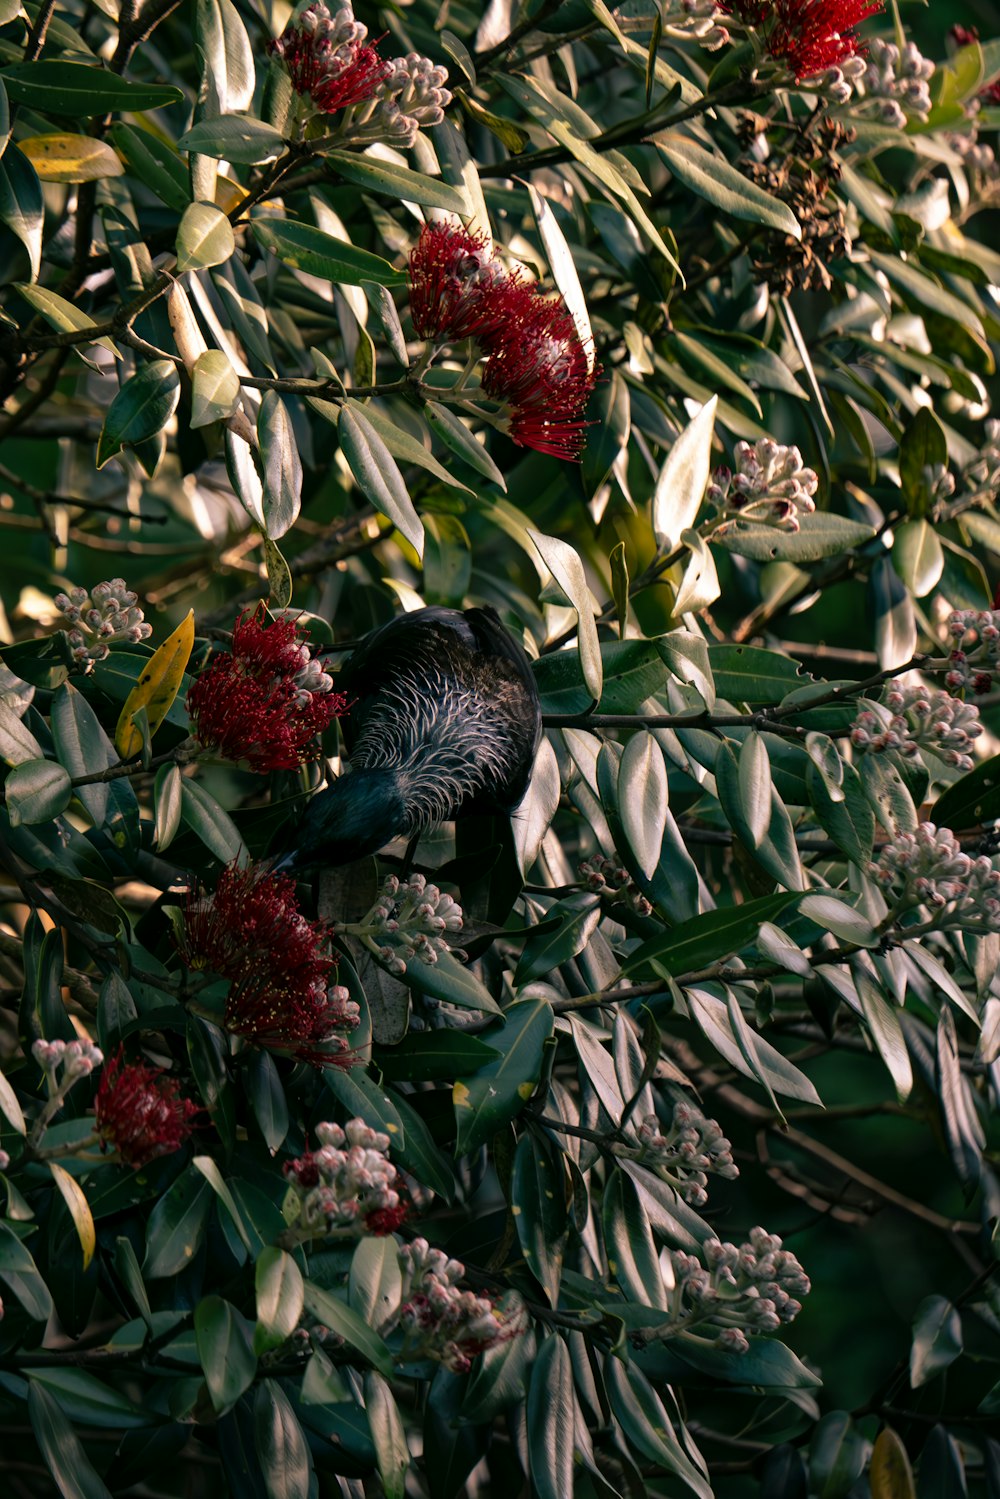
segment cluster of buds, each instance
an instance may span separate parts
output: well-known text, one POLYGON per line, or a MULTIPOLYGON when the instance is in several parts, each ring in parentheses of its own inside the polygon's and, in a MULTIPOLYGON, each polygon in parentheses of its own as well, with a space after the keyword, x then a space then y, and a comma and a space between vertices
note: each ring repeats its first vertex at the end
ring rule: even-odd
POLYGON ((310 922, 299 912, 294 879, 253 865, 240 869, 235 863, 224 870, 212 896, 192 896, 186 915, 185 933, 178 946, 185 964, 195 971, 209 970, 230 981, 222 1024, 231 1033, 265 1049, 289 1053, 316 1066, 351 1064, 346 1034, 358 1026, 361 1011, 344 986, 330 983, 336 960, 330 954, 330 930, 321 922, 310 922))
POLYGON ((380 59, 376 45, 367 44, 367 28, 356 20, 350 0, 338 0, 334 12, 321 0, 317 0, 300 11, 268 49, 286 65, 293 89, 302 97, 308 97, 316 110, 327 115, 347 110, 338 130, 354 144, 377 140, 407 147, 412 146, 421 127, 440 124, 452 96, 446 87, 447 70, 415 52, 392 60, 380 59))
POLYGON ((32 1043, 31 1052, 35 1061, 43 1072, 47 1095, 47 1100, 35 1128, 40 1134, 59 1110, 72 1087, 82 1078, 90 1075, 104 1060, 102 1051, 90 1042, 82 1040, 70 1041, 38 1039, 32 1043))
POLYGON ((859 95, 874 102, 878 113, 884 123, 901 128, 906 125, 908 118, 926 119, 931 109, 929 82, 935 70, 934 63, 922 55, 915 44, 907 41, 901 50, 895 43, 877 37, 868 44, 865 69, 855 86, 859 95))
POLYGON ((782 1240, 759 1227, 752 1229, 748 1240, 739 1246, 713 1238, 701 1245, 702 1258, 675 1250, 670 1257, 674 1283, 671 1289, 671 1312, 675 1321, 693 1329, 696 1325, 706 1325, 714 1331, 717 1346, 742 1354, 749 1350, 748 1336, 774 1332, 783 1324, 791 1323, 801 1310, 801 1298, 809 1292, 811 1283, 794 1254, 782 1249, 782 1240))
POLYGON ((254 612, 241 614, 234 626, 231 650, 216 653, 207 668, 201 672, 187 696, 187 707, 196 739, 205 747, 232 761, 244 763, 256 772, 295 768, 318 754, 318 735, 348 707, 344 695, 334 691, 333 680, 312 656, 295 620, 280 619, 265 625, 266 607, 261 603, 254 612))
POLYGON ((1000 420, 990 418, 984 424, 985 439, 976 458, 966 468, 963 473, 963 479, 969 487, 976 490, 985 489, 995 492, 1000 488, 1000 420))
POLYGON ((973 742, 983 731, 976 706, 962 701, 944 690, 893 686, 885 695, 884 704, 861 710, 851 729, 850 738, 855 747, 871 754, 895 750, 909 758, 917 757, 921 749, 926 749, 950 765, 965 772, 973 767, 973 760, 968 752, 973 742))
POLYGON ((878 860, 869 866, 870 875, 898 908, 926 907, 933 913, 935 926, 958 928, 966 932, 1000 932, 1000 873, 986 855, 974 857, 963 852, 957 838, 949 829, 938 829, 933 823, 921 822, 913 833, 901 833, 881 850, 878 860))
POLYGON ((494 1345, 516 1336, 522 1329, 520 1319, 503 1315, 491 1299, 460 1290, 458 1284, 465 1272, 464 1265, 432 1247, 421 1237, 399 1248, 398 1258, 402 1276, 401 1306, 394 1320, 404 1334, 404 1357, 436 1359, 455 1374, 468 1372, 472 1359, 494 1345))
POLYGON ((112 1149, 129 1167, 138 1168, 154 1159, 175 1152, 190 1135, 200 1108, 189 1099, 181 1097, 179 1080, 165 1075, 163 1070, 140 1062, 126 1064, 121 1047, 107 1063, 103 1070, 95 1099, 96 1124, 102 1150, 112 1149))
POLYGON ((610 902, 626 904, 637 914, 644 917, 652 914, 652 905, 632 879, 627 869, 611 859, 602 856, 580 862, 579 871, 589 890, 599 894, 610 902))
POLYGON ((707 1176, 712 1173, 726 1180, 737 1179, 739 1172, 732 1155, 731 1144, 716 1121, 708 1118, 693 1105, 683 1102, 674 1106, 671 1126, 666 1134, 661 1132, 660 1122, 655 1114, 646 1116, 635 1131, 640 1148, 639 1160, 674 1185, 684 1200, 696 1208, 704 1206, 708 1199, 707 1176))
POLYGON ((770 438, 764 438, 753 444, 743 441, 738 442, 734 450, 735 472, 725 468, 716 469, 706 497, 726 518, 733 517, 740 522, 753 522, 792 532, 800 530, 799 513, 812 513, 816 507, 813 498, 819 483, 817 473, 803 464, 798 447, 782 445, 770 438))
POLYGON ((61 593, 54 598, 55 605, 71 627, 67 631, 68 642, 74 659, 85 671, 95 662, 105 659, 113 643, 138 643, 151 635, 152 627, 146 622, 136 594, 128 589, 124 579, 115 578, 95 585, 90 594, 81 587, 72 588, 69 594, 61 593))
POLYGON ((405 975, 408 962, 415 959, 428 964, 436 963, 441 952, 452 950, 442 933, 461 931, 463 924, 462 909, 452 897, 426 881, 424 876, 416 873, 403 883, 395 876, 386 877, 376 902, 361 923, 347 929, 361 937, 391 973, 405 975))
POLYGON ((488 238, 442 222, 425 226, 410 257, 409 270, 412 320, 418 336, 443 342, 474 338, 487 361, 482 380, 482 391, 506 409, 497 424, 515 443, 563 458, 578 458, 586 426, 584 412, 598 373, 561 295, 549 298, 500 263, 488 238))
POLYGON ((828 75, 835 68, 843 69, 862 46, 856 30, 864 20, 882 9, 881 0, 719 0, 719 10, 743 23, 756 43, 786 75, 790 74, 796 82, 828 75))
POLYGON ((971 690, 977 694, 989 692, 1000 663, 1000 609, 980 610, 955 610, 948 620, 948 630, 956 644, 949 657, 949 669, 945 677, 946 686, 953 691, 971 690))
POLYGON ((283 1171, 297 1199, 297 1212, 291 1230, 310 1235, 340 1232, 362 1235, 384 1236, 396 1230, 409 1214, 410 1201, 394 1165, 388 1160, 390 1137, 369 1127, 361 1118, 354 1118, 344 1128, 334 1123, 321 1123, 315 1128, 320 1147, 286 1163, 283 1171))
POLYGON ((681 0, 679 15, 668 9, 662 27, 663 34, 673 40, 682 41, 694 40, 705 49, 711 51, 718 50, 731 41, 731 35, 727 27, 721 24, 726 15, 714 0, 681 0))

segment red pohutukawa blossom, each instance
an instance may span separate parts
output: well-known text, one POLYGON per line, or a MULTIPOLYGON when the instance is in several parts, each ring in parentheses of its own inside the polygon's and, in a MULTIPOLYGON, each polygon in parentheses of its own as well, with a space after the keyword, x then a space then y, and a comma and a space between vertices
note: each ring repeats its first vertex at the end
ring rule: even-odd
POLYGON ((410 257, 409 272, 412 322, 419 337, 448 341, 473 338, 488 358, 482 383, 484 393, 509 407, 506 430, 514 442, 567 460, 579 458, 587 423, 582 419, 597 373, 561 296, 546 298, 495 259, 489 237, 444 223, 426 224, 410 257))
POLYGON ((490 237, 442 222, 425 224, 409 259, 410 307, 414 330, 420 338, 455 341, 467 338, 487 339, 501 328, 510 289, 519 285, 518 278, 509 273, 494 256, 490 237))
POLYGON ((360 1015, 346 988, 330 983, 336 964, 329 951, 330 929, 322 922, 310 922, 299 912, 293 879, 253 865, 241 869, 232 864, 224 870, 214 893, 190 900, 180 955, 191 969, 208 969, 231 981, 225 1004, 223 1025, 231 1033, 263 1048, 288 1052, 315 1065, 350 1065, 344 1032, 355 1029, 360 1015))
POLYGON ((507 298, 509 321, 489 343, 489 357, 482 380, 483 392, 509 406, 508 433, 514 442, 563 459, 579 459, 587 423, 583 416, 598 372, 581 339, 573 319, 561 297, 547 298, 527 286, 507 298))
POLYGON ((95 1098, 96 1123, 103 1149, 114 1148, 125 1163, 134 1168, 141 1167, 153 1159, 176 1151, 192 1133, 194 1117, 201 1111, 191 1100, 179 1096, 180 1083, 160 1070, 141 1062, 126 1063, 121 1049, 105 1063, 95 1098))
POLYGON ((258 772, 296 768, 318 752, 317 737, 347 706, 346 698, 333 690, 333 681, 312 658, 295 621, 285 620, 264 624, 265 608, 261 603, 253 614, 241 614, 234 627, 231 650, 217 653, 191 689, 186 700, 195 735, 202 745, 233 761, 242 761, 258 772))
POLYGON ((318 0, 299 15, 267 49, 284 60, 294 90, 301 95, 308 95, 317 109, 329 114, 372 99, 391 69, 379 56, 374 45, 365 45, 367 28, 355 21, 350 7, 343 7, 333 16, 322 0, 318 0))
POLYGON ((717 0, 718 8, 726 14, 735 16, 746 25, 759 31, 767 51, 774 59, 787 65, 797 81, 814 76, 839 65, 862 50, 861 40, 856 34, 857 27, 867 18, 882 11, 884 0, 717 0))

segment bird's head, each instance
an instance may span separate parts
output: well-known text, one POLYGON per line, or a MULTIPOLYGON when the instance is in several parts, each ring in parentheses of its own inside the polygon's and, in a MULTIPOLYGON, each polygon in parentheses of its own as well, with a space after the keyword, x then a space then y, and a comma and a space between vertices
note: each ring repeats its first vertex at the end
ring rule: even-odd
POLYGON ((379 850, 404 830, 407 811, 393 770, 360 768, 339 777, 330 787, 314 796, 309 802, 302 822, 292 835, 292 845, 274 864, 275 871, 296 874, 312 869, 343 865, 379 850))

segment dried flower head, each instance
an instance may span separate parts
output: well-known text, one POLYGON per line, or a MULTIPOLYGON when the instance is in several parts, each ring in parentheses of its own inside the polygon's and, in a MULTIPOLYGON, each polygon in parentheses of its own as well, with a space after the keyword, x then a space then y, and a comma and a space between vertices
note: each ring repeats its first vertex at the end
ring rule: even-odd
POLYGON ((390 1137, 369 1127, 361 1118, 352 1119, 342 1128, 334 1123, 320 1123, 316 1130, 320 1147, 286 1163, 283 1172, 297 1196, 297 1217, 291 1227, 309 1234, 345 1231, 382 1237, 396 1230, 405 1220, 411 1208, 410 1198, 393 1164, 388 1159, 390 1137))
POLYGON ((318 754, 317 736, 348 707, 345 697, 333 690, 333 681, 312 658, 296 622, 284 619, 265 624, 266 607, 261 603, 254 612, 241 614, 234 627, 231 650, 217 653, 191 689, 186 702, 196 736, 203 746, 259 772, 294 768, 318 754))
POLYGON ((701 1258, 677 1250, 670 1255, 673 1284, 670 1289, 672 1318, 692 1330, 705 1325, 715 1332, 717 1345, 739 1354, 748 1351, 747 1335, 770 1333, 795 1319, 801 1309, 801 1298, 810 1291, 810 1281, 794 1254, 782 1248, 782 1240, 759 1227, 751 1230, 748 1240, 739 1246, 711 1238, 701 1246, 701 1258))
POLYGON ((291 85, 298 94, 309 97, 317 110, 330 114, 375 98, 390 66, 379 58, 375 46, 365 45, 367 28, 355 19, 349 0, 343 0, 332 13, 323 0, 315 0, 290 23, 280 37, 269 43, 269 51, 282 59, 288 69, 291 85))
POLYGON ((87 671, 95 661, 105 660, 113 643, 137 643, 151 636, 152 628, 144 619, 136 594, 128 589, 124 579, 116 578, 95 585, 90 594, 83 588, 73 587, 69 594, 59 593, 53 601, 72 628, 66 631, 73 658, 87 671))
POLYGON ((514 442, 554 456, 572 460, 579 458, 587 425, 583 414, 599 373, 583 343, 562 297, 546 298, 531 286, 509 285, 504 292, 505 314, 503 325, 487 344, 489 356, 482 381, 484 393, 508 407, 506 430, 514 442))
POLYGON ((972 769, 973 761, 968 751, 972 743, 983 731, 977 708, 941 690, 916 687, 893 686, 885 693, 884 706, 865 708, 859 713, 851 730, 851 741, 854 746, 871 754, 895 750, 910 758, 918 756, 921 749, 929 750, 947 763, 963 771, 972 769))
POLYGON ((95 1098, 96 1125, 103 1149, 112 1148, 127 1165, 137 1169, 155 1158, 175 1152, 191 1134, 200 1107, 181 1095, 179 1081, 142 1062, 130 1063, 124 1061, 122 1047, 104 1066, 95 1098))
POLYGON ((404 1353, 410 1357, 429 1357, 437 1360, 454 1373, 466 1373, 471 1366, 472 1359, 489 1348, 520 1334, 523 1325, 517 1309, 505 1315, 491 1299, 460 1290, 457 1283, 465 1273, 465 1266, 429 1245, 424 1238, 415 1238, 411 1244, 401 1246, 397 1254, 402 1275, 401 1305, 396 1320, 405 1335, 404 1353))
POLYGON ((797 82, 841 65, 860 51, 861 43, 856 30, 864 20, 883 9, 882 0, 719 0, 719 9, 725 14, 735 17, 756 36, 770 57, 787 68, 797 82))
POLYGON ((800 238, 777 231, 768 231, 750 250, 755 275, 777 293, 785 296, 796 290, 830 290, 834 283, 833 262, 849 255, 852 247, 843 205, 830 189, 843 175, 833 142, 842 139, 837 131, 823 131, 826 138, 811 165, 793 156, 776 156, 763 162, 748 157, 740 162, 740 170, 758 186, 790 207, 800 225, 800 238))
POLYGON ((229 1032, 265 1049, 288 1052, 315 1065, 351 1065, 345 1035, 359 1024, 359 1010, 344 987, 329 982, 336 963, 329 951, 329 929, 321 923, 308 921, 298 910, 294 879, 252 865, 242 869, 233 864, 224 869, 214 894, 191 899, 188 909, 185 934, 180 949, 183 960, 191 969, 208 969, 231 981, 225 1004, 224 1025, 229 1032))

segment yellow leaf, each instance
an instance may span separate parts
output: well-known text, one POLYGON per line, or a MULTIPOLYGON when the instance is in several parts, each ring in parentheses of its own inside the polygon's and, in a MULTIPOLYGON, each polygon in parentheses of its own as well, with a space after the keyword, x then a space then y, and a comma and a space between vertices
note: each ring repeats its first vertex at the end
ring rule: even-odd
POLYGON ((19 149, 28 157, 41 181, 78 184, 123 175, 124 169, 118 156, 108 143, 91 137, 73 134, 49 134, 27 138, 18 142, 19 149))
POLYGON ((879 1435, 874 1445, 869 1474, 869 1480, 872 1499, 914 1499, 916 1493, 912 1471, 905 1448, 898 1435, 891 1428, 885 1427, 879 1435))
POLYGON ((215 201, 217 206, 226 214, 232 213, 248 195, 247 190, 227 176, 219 174, 216 180, 215 201))
POLYGON ((193 611, 189 611, 185 619, 154 653, 123 706, 116 730, 115 745, 123 759, 129 759, 139 754, 142 748, 142 736, 134 724, 135 714, 145 708, 151 737, 163 720, 175 699, 192 651, 195 637, 193 611))
POLYGON ((49 1168, 72 1219, 78 1235, 83 1253, 83 1270, 87 1269, 92 1259, 96 1245, 96 1237, 93 1219, 85 1194, 76 1180, 65 1169, 54 1162, 49 1162, 49 1168))

